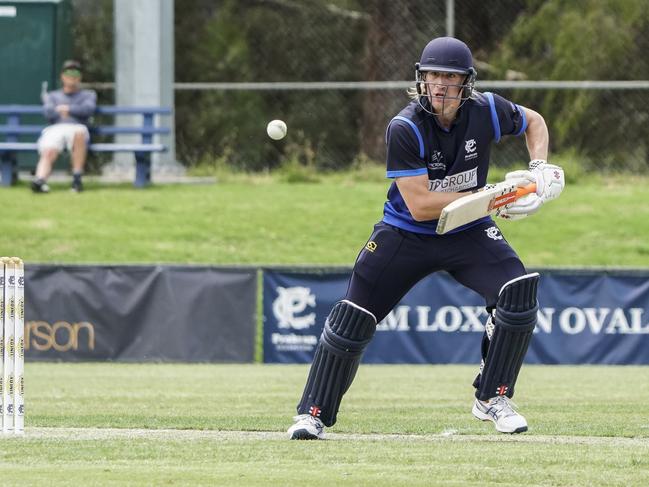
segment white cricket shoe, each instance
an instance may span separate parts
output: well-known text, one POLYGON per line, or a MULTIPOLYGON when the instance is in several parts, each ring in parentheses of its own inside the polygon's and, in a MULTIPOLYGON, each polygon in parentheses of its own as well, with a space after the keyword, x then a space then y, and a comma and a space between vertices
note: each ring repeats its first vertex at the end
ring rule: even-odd
POLYGON ((505 433, 521 433, 527 431, 528 427, 526 419, 515 410, 516 405, 511 400, 505 396, 497 396, 492 398, 486 403, 476 399, 472 408, 472 412, 475 417, 483 421, 493 421, 497 431, 505 433))
POLYGON ((290 439, 295 440, 312 440, 323 439, 325 438, 324 425, 321 420, 308 414, 302 414, 294 417, 293 419, 295 423, 287 431, 290 439))

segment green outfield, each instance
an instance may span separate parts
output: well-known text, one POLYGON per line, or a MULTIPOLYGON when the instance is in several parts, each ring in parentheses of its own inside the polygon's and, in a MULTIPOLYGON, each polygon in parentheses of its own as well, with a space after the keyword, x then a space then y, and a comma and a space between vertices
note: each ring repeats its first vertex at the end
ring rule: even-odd
MULTIPOLYGON (((0 438, 1 485, 253 485, 492 486, 649 486, 649 367, 524 366, 515 399, 530 425, 529 433, 514 436, 497 434, 492 425, 477 421, 471 416, 473 366, 363 366, 343 403, 338 423, 325 442, 290 442, 285 436, 307 373, 307 366, 202 364, 28 363, 26 373, 26 435, 21 438, 0 438)), ((90 181, 84 194, 71 194, 66 185, 53 185, 52 195, 33 195, 25 184, 0 191, 5 217, 0 238, 0 255, 18 255, 29 263, 191 263, 215 265, 266 265, 273 264, 350 265, 380 215, 388 183, 382 177, 382 170, 362 170, 308 180, 304 174, 281 173, 263 176, 225 175, 212 185, 158 185, 142 190, 90 181)), ((630 266, 646 268, 649 264, 649 179, 591 178, 571 182, 562 197, 528 220, 501 223, 504 233, 529 266, 630 266)))
MULTIPOLYGON (((283 173, 266 176, 226 176, 216 185, 159 185, 143 190, 135 190, 129 185, 116 186, 90 182, 86 192, 80 195, 71 193, 66 185, 55 185, 50 195, 33 195, 25 184, 0 191, 5 218, 0 239, 0 255, 20 255, 27 262, 108 263, 162 263, 351 265, 375 224, 381 217, 388 181, 383 178, 383 168, 320 177, 316 182, 286 182, 308 178, 283 173)), ((619 178, 587 178, 577 181, 570 181, 561 198, 548 204, 540 213, 525 220, 500 224, 504 234, 529 266, 649 266, 649 195, 647 178, 619 178)))
POLYGON ((516 400, 531 425, 528 433, 514 436, 495 433, 491 424, 476 421, 471 415, 473 366, 363 366, 343 403, 338 424, 330 430, 330 441, 292 443, 284 437, 307 373, 307 366, 180 364, 91 364, 31 363, 27 365, 27 432, 24 438, 0 438, 0 467, 3 485, 259 485, 486 486, 649 486, 649 367, 579 367, 525 366, 522 372, 516 400))

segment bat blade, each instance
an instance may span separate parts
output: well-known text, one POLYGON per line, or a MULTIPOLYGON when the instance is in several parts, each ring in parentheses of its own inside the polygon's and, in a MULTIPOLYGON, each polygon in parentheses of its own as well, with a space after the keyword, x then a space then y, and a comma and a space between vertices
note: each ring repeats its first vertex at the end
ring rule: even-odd
POLYGON ((536 185, 533 183, 523 187, 518 187, 515 183, 501 182, 491 188, 480 191, 454 201, 446 206, 442 211, 438 220, 436 233, 441 235, 453 230, 461 226, 489 215, 495 214, 497 210, 516 201, 518 198, 536 191, 536 185))

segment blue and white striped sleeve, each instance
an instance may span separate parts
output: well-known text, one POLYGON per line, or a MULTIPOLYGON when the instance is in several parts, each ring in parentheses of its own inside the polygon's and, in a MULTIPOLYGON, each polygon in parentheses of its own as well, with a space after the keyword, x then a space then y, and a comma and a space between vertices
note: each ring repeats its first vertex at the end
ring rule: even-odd
POLYGON ((492 118, 498 121, 499 129, 501 135, 512 135, 519 136, 523 134, 527 127, 527 121, 524 108, 494 93, 491 100, 492 118))

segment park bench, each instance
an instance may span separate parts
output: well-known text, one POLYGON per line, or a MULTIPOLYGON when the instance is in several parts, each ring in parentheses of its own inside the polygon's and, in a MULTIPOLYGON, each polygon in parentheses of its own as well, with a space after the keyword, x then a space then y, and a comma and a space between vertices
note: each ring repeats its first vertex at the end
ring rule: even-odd
MULTIPOLYGON (((172 115, 172 109, 161 107, 98 106, 94 114, 107 116, 124 115, 142 115, 142 124, 138 126, 96 125, 89 125, 91 140, 88 150, 95 153, 104 152, 114 153, 119 152, 133 153, 135 158, 135 187, 142 187, 151 183, 151 154, 168 151, 165 145, 153 142, 153 135, 170 134, 170 128, 155 126, 155 115, 172 115), (113 136, 117 134, 141 135, 141 143, 92 143, 93 136, 113 136)), ((4 125, 0 124, 0 137, 4 134, 5 140, 0 142, 0 185, 9 186, 17 181, 18 164, 16 154, 20 152, 37 152, 37 140, 46 123, 41 125, 21 124, 21 117, 43 115, 43 108, 39 105, 0 105, 0 120, 5 119, 4 125), (28 136, 33 136, 33 141, 27 142, 20 140, 28 136)))

